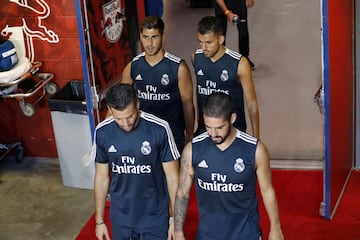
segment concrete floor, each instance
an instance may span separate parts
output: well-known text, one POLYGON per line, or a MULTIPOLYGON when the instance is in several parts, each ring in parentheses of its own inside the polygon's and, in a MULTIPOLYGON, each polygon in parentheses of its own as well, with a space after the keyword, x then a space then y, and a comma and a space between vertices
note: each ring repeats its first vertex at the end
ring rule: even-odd
POLYGON ((57 159, 33 158, 24 158, 22 163, 17 163, 13 157, 8 157, 0 160, 0 210, 1 214, 0 235, 0 239, 9 240, 61 240, 74 239, 80 231, 83 226, 94 212, 93 190, 89 190, 65 187, 63 185, 61 177, 59 164, 57 159))

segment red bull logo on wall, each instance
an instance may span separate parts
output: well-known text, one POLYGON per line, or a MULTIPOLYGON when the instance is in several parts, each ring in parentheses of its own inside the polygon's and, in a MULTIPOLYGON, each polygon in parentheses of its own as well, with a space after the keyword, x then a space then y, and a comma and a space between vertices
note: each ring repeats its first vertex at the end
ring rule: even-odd
POLYGON ((113 0, 103 5, 104 25, 104 33, 107 40, 112 43, 116 42, 119 40, 123 30, 123 22, 125 18, 123 10, 121 8, 121 4, 120 0, 113 0))
POLYGON ((44 23, 49 16, 51 11, 48 3, 44 0, 38 0, 29 2, 25 0, 9 0, 9 4, 16 4, 20 8, 24 9, 27 14, 32 14, 36 17, 20 17, 21 21, 21 25, 6 25, 1 31, 1 35, 9 38, 13 41, 16 46, 17 50, 20 55, 27 56, 32 62, 35 57, 34 44, 33 39, 36 38, 49 43, 58 43, 59 39, 58 34, 54 31, 46 27, 44 23))

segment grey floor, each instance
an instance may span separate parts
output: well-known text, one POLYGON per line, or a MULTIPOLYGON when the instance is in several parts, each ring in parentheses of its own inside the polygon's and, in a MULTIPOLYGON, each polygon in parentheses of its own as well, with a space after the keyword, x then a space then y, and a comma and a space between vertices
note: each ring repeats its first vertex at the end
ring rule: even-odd
POLYGON ((17 163, 13 157, 8 157, 0 160, 0 211, 1 215, 0 226, 0 239, 7 240, 66 240, 74 239, 92 214, 94 210, 93 191, 75 188, 64 187, 61 177, 59 165, 57 159, 35 158, 24 158, 23 163, 17 163))
MULTIPOLYGON (((321 79, 320 8, 319 1, 282 0, 256 1, 255 6, 249 10, 249 22, 251 42, 251 57, 258 68, 252 73, 260 106, 261 128, 261 138, 269 149, 272 166, 279 168, 321 168, 323 153, 323 119, 317 106, 313 101, 314 94, 321 84, 321 79)), ((25 158, 22 164, 11 158, 0 160, 0 238, 5 240, 74 239, 94 211, 93 194, 92 190, 63 187, 58 159, 45 159, 25 158)), ((166 26, 166 49, 184 58, 191 68, 190 56, 192 51, 199 47, 196 35, 196 25, 202 16, 214 14, 212 8, 190 8, 185 0, 164 0, 165 6, 164 18, 166 26)), ((236 29, 229 27, 227 38, 228 47, 236 50, 236 29)))

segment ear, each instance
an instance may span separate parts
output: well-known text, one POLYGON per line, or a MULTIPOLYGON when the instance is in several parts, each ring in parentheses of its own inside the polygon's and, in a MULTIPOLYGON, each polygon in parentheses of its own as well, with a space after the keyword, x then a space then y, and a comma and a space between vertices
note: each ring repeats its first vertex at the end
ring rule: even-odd
POLYGON ((237 118, 237 114, 236 113, 232 113, 230 118, 231 124, 234 124, 237 118))
POLYGON ((108 105, 107 104, 107 108, 108 110, 106 116, 106 118, 113 115, 111 107, 108 105))
POLYGON ((224 45, 225 40, 225 36, 224 35, 220 35, 219 37, 219 41, 221 45, 224 45))

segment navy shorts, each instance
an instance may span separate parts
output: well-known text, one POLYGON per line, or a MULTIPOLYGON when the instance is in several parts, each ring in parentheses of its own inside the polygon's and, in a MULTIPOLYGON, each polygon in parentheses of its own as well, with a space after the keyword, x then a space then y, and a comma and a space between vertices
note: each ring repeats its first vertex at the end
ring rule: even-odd
POLYGON ((137 228, 127 227, 122 225, 118 225, 114 223, 112 223, 112 240, 166 240, 168 236, 168 225, 159 227, 147 228, 137 228))

